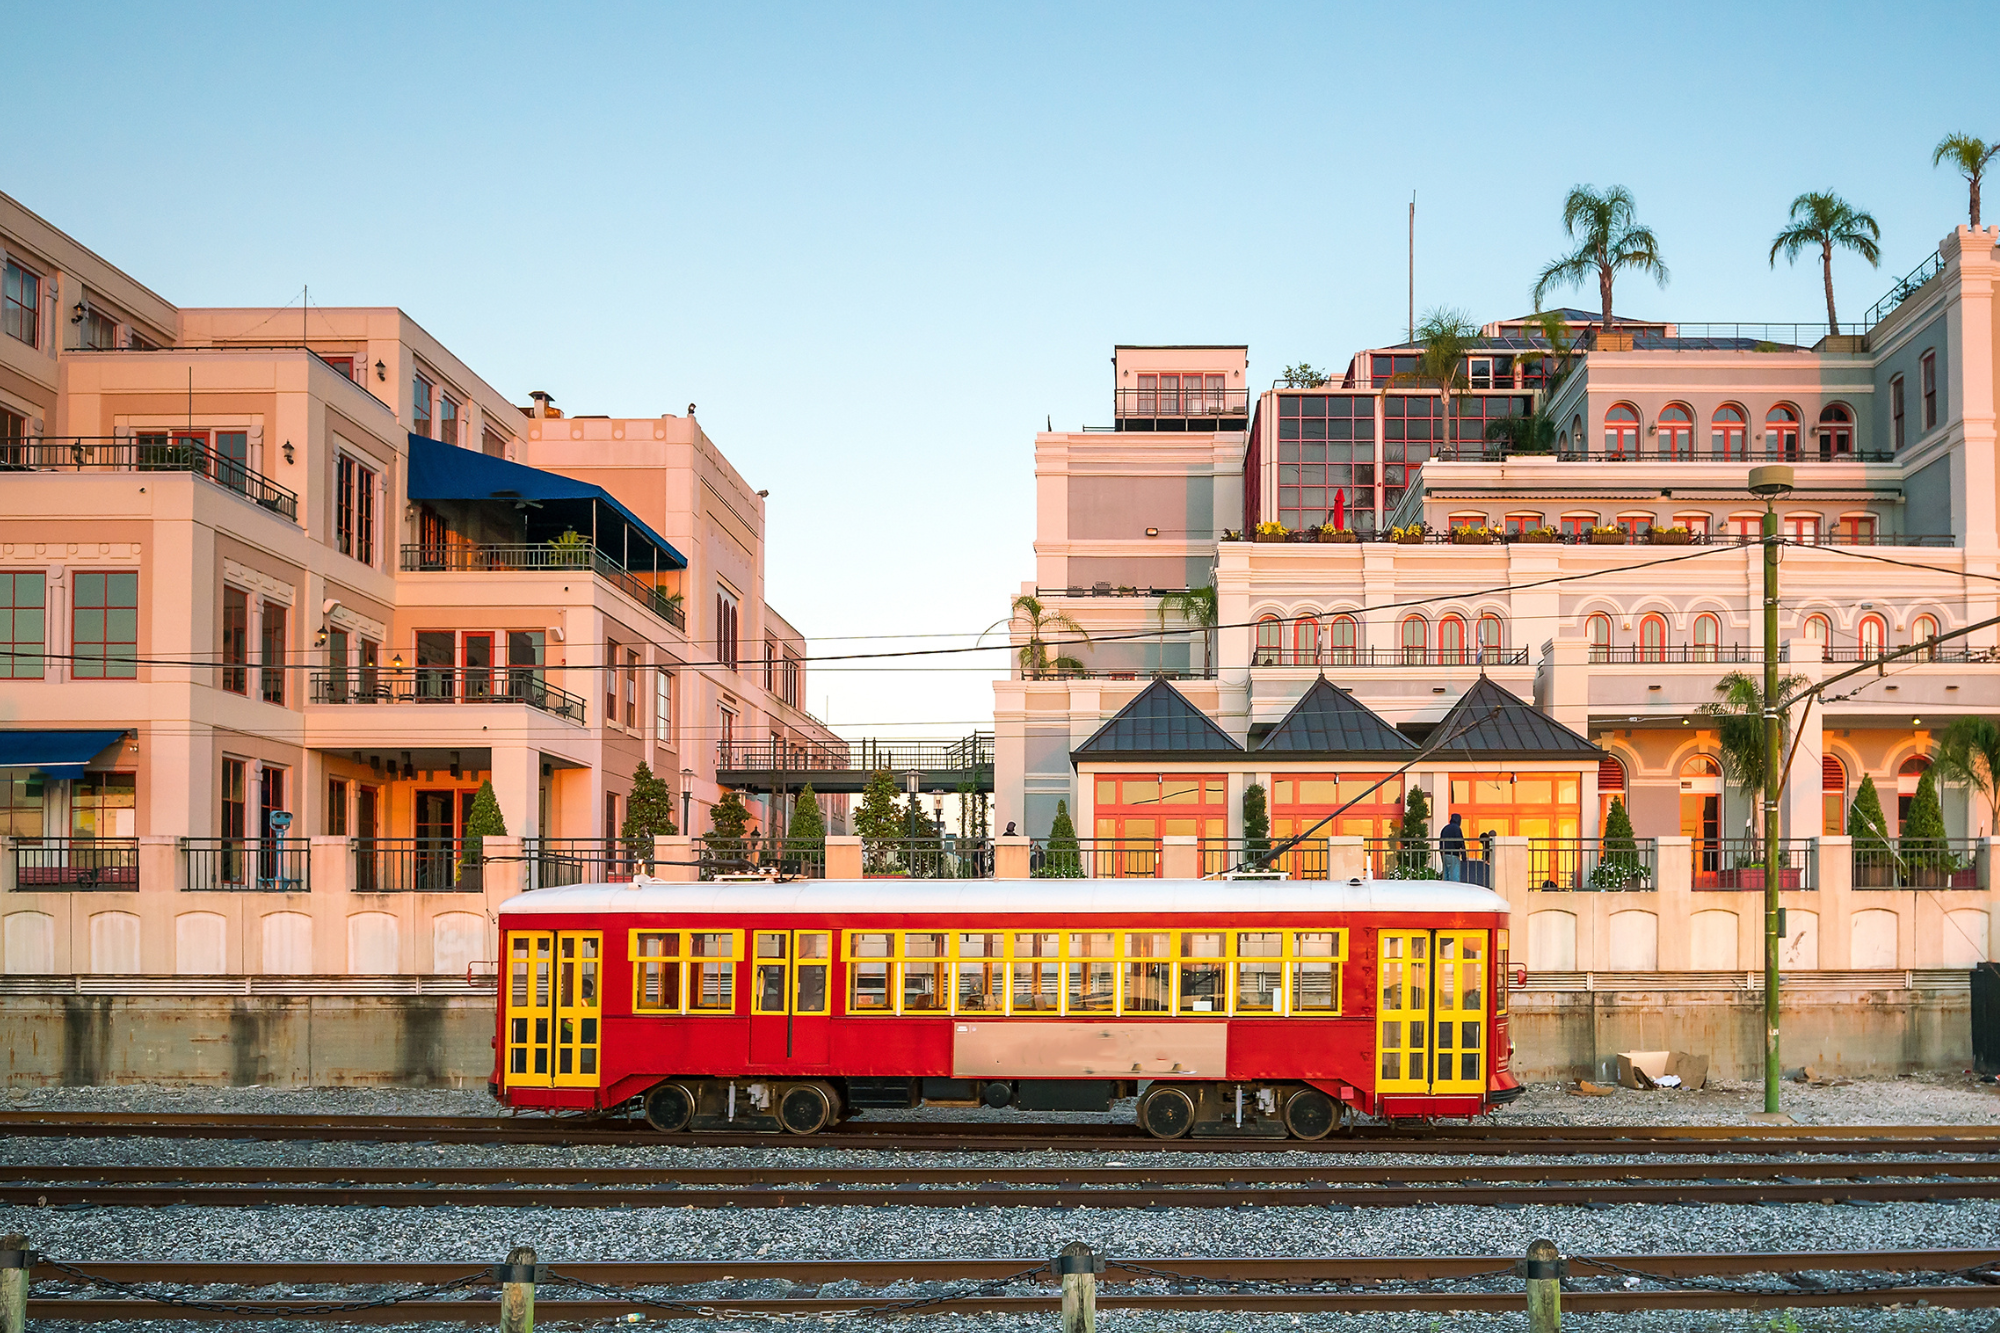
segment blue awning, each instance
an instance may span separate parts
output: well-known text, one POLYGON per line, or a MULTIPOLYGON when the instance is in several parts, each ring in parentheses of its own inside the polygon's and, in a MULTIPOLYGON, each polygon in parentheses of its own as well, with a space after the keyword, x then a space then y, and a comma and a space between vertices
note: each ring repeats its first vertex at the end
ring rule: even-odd
MULTIPOLYGON (((612 512, 637 538, 658 551, 662 568, 687 569, 686 558, 602 487, 412 434, 410 438, 408 497, 412 500, 530 502, 568 509, 577 505, 600 505, 612 512)), ((615 553, 622 547, 600 531, 600 549, 615 553)), ((634 559, 626 563, 637 569, 648 563, 634 559)), ((589 525, 587 515, 579 531, 589 525)))
POLYGON ((71 779, 81 777, 86 765, 111 746, 122 741, 129 732, 121 729, 84 731, 18 730, 0 731, 0 769, 34 769, 56 778, 71 779))

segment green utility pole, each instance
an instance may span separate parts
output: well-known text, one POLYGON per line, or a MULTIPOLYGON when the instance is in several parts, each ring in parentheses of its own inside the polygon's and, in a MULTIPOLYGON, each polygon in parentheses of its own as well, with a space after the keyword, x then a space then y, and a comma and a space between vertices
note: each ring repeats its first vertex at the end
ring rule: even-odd
POLYGON ((1792 490, 1795 476, 1791 467, 1769 466, 1751 469, 1748 480, 1749 491, 1767 501, 1762 526, 1764 614, 1764 674, 1763 691, 1764 767, 1763 771, 1765 996, 1766 1045, 1764 1110, 1768 1114, 1779 1113, 1781 1080, 1779 964, 1781 943, 1780 918, 1778 814, 1781 744, 1778 705, 1778 577, 1780 548, 1774 499, 1792 490))

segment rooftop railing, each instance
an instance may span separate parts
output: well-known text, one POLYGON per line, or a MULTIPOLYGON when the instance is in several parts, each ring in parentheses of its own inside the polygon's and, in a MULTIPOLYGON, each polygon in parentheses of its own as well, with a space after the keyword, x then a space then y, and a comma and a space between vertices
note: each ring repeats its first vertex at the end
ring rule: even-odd
MULTIPOLYGON (((1389 532, 1362 532, 1331 539, 1309 528, 1274 535, 1257 534, 1248 538, 1236 531, 1224 532, 1222 541, 1252 541, 1260 544, 1353 545, 1359 542, 1378 542, 1401 545, 1482 547, 1507 544, 1613 545, 1757 545, 1763 541, 1761 534, 1717 533, 1664 534, 1656 530, 1637 530, 1621 533, 1505 533, 1488 529, 1473 537, 1457 531, 1428 530, 1395 537, 1389 532)), ((1785 536, 1785 544, 1793 546, 1862 546, 1956 548, 1959 539, 1953 534, 1834 532, 1808 536, 1785 536)))
POLYGON ((1033 878, 1158 878, 1162 872, 1161 842, 1157 839, 1082 838, 1070 843, 1053 843, 1046 837, 1031 840, 1029 852, 1030 873, 1033 878))
POLYGON ((12 839, 9 854, 13 857, 17 890, 24 892, 93 890, 134 891, 139 887, 138 838, 19 837, 12 839))
POLYGON ((1117 389, 1115 413, 1120 418, 1178 419, 1194 418, 1244 417, 1248 410, 1248 389, 1193 390, 1117 389))
POLYGON ((1259 667, 1462 667, 1525 666, 1529 661, 1527 649, 1463 649, 1367 647, 1325 649, 1317 652, 1260 647, 1253 652, 1252 665, 1259 667))
MULTIPOLYGON (((755 875, 782 878, 826 878, 826 855, 824 839, 790 838, 771 834, 751 832, 739 837, 712 834, 692 838, 702 881, 730 875, 755 875)), ((864 851, 864 873, 876 873, 867 869, 867 855, 864 851)), ((916 873, 908 870, 893 873, 916 873)))
POLYGON ((210 838, 184 837, 179 840, 186 867, 186 889, 192 891, 310 892, 310 840, 305 838, 210 838))
MULTIPOLYGON (((1763 840, 1755 837, 1736 838, 1694 839, 1692 846, 1693 889, 1708 891, 1761 891, 1765 888, 1766 856, 1763 840)), ((1782 890, 1811 890, 1817 887, 1813 876, 1815 845, 1812 839, 1779 839, 1777 885, 1782 890)))
POLYGON ((1159 679, 1174 680, 1199 680, 1217 678, 1213 667, 1205 669, 1195 668, 1132 668, 1126 669, 1102 668, 1020 669, 1020 678, 1032 680, 1101 680, 1130 681, 1159 679))
POLYGON ((966 770, 989 767, 994 764, 994 735, 989 732, 979 732, 955 741, 881 741, 868 739, 830 742, 774 741, 768 739, 720 741, 717 745, 717 767, 725 770, 866 771, 887 770, 899 780, 905 771, 966 770))
POLYGON ((553 543, 469 543, 452 541, 444 544, 405 544, 401 549, 401 569, 411 572, 539 572, 553 570, 589 570, 613 584, 677 629, 685 630, 686 620, 682 596, 645 581, 640 572, 631 570, 592 547, 560 545, 553 543))
POLYGON ((1934 251, 1931 255, 1902 278, 1865 313, 1859 327, 1870 330, 1905 301, 1918 292, 1929 281, 1943 272, 1944 263, 1941 252, 1934 251))
MULTIPOLYGON (((1889 463, 1895 461, 1892 451, 1841 449, 1826 444, 1812 443, 1796 447, 1770 447, 1761 445, 1733 448, 1704 447, 1698 446, 1682 448, 1645 443, 1628 449, 1582 448, 1573 446, 1542 454, 1515 451, 1505 456, 1511 460, 1549 456, 1564 462, 1651 463, 1889 463)), ((1449 459, 1441 449, 1435 461, 1499 461, 1500 451, 1481 452, 1477 443, 1446 446, 1460 455, 1449 459)))
POLYGON ((585 700, 542 679, 540 668, 419 667, 409 668, 340 668, 315 670, 310 673, 311 702, 318 704, 466 704, 521 703, 582 726, 587 722, 585 700))
POLYGON ((249 468, 244 462, 217 452, 204 441, 193 438, 174 439, 165 431, 156 436, 60 437, 0 436, 0 472, 138 472, 191 473, 297 523, 297 495, 249 468))
POLYGON ((1717 663, 1731 664, 1762 663, 1764 650, 1758 645, 1719 645, 1659 644, 1661 645, 1592 646, 1588 659, 1591 663, 1624 664, 1694 664, 1717 663))

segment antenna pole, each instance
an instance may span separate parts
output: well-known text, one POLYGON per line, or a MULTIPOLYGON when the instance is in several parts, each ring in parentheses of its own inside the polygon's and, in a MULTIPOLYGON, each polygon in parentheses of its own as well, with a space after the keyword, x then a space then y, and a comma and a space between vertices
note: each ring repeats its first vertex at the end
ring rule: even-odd
POLYGON ((1414 190, 1409 206, 1408 221, 1409 234, 1408 245, 1408 340, 1414 342, 1414 225, 1416 194, 1414 190))

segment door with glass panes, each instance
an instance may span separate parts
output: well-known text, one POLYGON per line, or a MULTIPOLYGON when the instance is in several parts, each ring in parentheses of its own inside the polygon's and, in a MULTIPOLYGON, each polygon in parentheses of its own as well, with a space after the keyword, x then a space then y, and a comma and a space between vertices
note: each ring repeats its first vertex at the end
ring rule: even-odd
POLYGON ((1488 1020, 1486 975, 1490 962, 1488 932, 1481 930, 1383 930, 1377 939, 1378 1001, 1377 1092, 1384 1093, 1464 1094, 1485 1091, 1488 1020))
POLYGON ((754 1064, 814 1068, 827 1064, 830 1032, 831 931, 752 931, 752 997, 750 1027, 750 1059, 754 1064))
POLYGON ((600 1082, 599 1052, 601 1016, 602 942, 598 932, 510 932, 505 1019, 507 1036, 504 1079, 507 1086, 594 1087, 600 1082))

